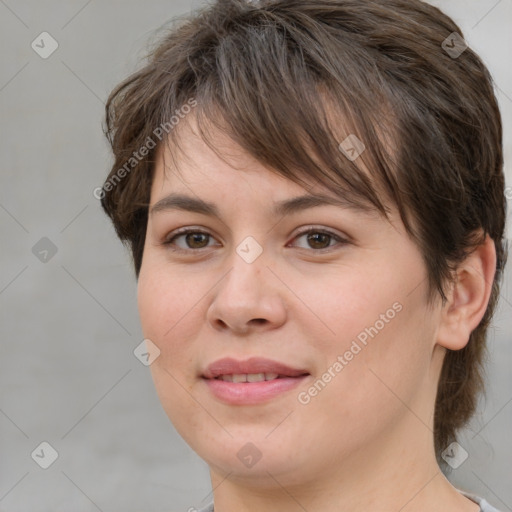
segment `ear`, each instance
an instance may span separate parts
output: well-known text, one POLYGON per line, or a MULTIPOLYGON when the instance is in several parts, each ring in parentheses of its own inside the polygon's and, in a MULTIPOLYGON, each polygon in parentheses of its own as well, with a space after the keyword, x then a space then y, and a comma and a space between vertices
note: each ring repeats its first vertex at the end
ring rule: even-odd
POLYGON ((442 309, 440 322, 437 335, 437 344, 451 350, 459 350, 465 347, 469 340, 471 332, 478 326, 486 311, 490 296, 496 268, 496 254, 494 242, 487 234, 484 242, 475 249, 460 265, 457 269, 455 279, 447 295, 447 300, 442 309))

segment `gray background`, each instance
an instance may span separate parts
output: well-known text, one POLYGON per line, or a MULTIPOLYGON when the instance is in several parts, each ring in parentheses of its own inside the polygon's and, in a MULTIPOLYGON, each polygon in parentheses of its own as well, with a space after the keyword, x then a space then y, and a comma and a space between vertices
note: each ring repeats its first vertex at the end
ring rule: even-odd
MULTIPOLYGON (((0 71, 1 159, 0 216, 1 230, 0 283, 0 511, 180 511, 209 502, 210 483, 207 468, 175 432, 158 402, 148 369, 135 358, 132 352, 142 339, 136 304, 136 285, 128 254, 117 240, 92 191, 103 182, 111 161, 101 128, 104 101, 111 89, 135 67, 154 31, 167 19, 188 11, 202 2, 152 0, 145 2, 111 0, 33 1, 0 0, 0 71), (60 455, 48 469, 42 470, 30 456, 42 441, 48 441, 60 455), (31 42, 45 30, 60 44, 56 52, 44 60, 31 47, 31 42), (39 260, 31 249, 46 236, 58 250, 46 263, 39 260)), ((451 475, 455 484, 481 494, 501 510, 512 510, 512 403, 510 334, 512 329, 512 281, 509 270, 490 338, 488 395, 461 441, 470 458, 451 475)), ((511 166, 512 90, 511 49, 512 0, 434 1, 460 24, 470 45, 480 53, 494 74, 505 123, 505 142, 508 184, 512 184, 511 166)))

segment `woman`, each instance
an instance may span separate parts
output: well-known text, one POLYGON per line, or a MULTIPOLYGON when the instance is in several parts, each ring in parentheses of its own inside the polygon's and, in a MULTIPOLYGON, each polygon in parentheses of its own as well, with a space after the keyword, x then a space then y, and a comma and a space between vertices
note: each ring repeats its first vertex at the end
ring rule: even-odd
POLYGON ((414 0, 284 0, 253 2, 226 0, 207 6, 173 29, 160 43, 145 66, 113 91, 107 105, 107 132, 116 161, 99 196, 121 239, 130 245, 138 284, 138 304, 155 386, 165 411, 181 436, 210 466, 214 500, 205 510, 219 512, 242 511, 496 511, 485 500, 452 486, 441 471, 460 466, 468 455, 455 435, 472 416, 482 384, 481 365, 488 325, 497 302, 499 282, 506 257, 504 238, 505 207, 500 115, 487 68, 465 42, 453 21, 433 6, 414 0))

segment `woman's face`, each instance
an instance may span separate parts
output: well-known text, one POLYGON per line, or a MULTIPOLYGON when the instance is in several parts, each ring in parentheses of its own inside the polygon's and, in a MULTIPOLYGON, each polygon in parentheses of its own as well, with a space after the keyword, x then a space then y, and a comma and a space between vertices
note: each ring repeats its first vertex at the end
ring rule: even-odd
POLYGON ((215 471, 255 482, 273 477, 282 484, 299 483, 348 466, 350 472, 376 455, 376 446, 402 450, 408 439, 432 439, 433 404, 441 359, 433 356, 439 309, 428 309, 426 271, 419 250, 407 236, 395 211, 390 222, 375 212, 360 211, 336 204, 292 200, 315 192, 337 200, 329 191, 313 187, 310 191, 268 170, 218 133, 218 147, 229 162, 221 160, 189 127, 181 132, 187 158, 180 159, 180 174, 165 166, 161 152, 155 171, 143 260, 138 285, 138 301, 143 333, 161 352, 150 368, 163 407, 181 436, 215 471), (281 204, 290 202, 288 209, 279 208, 281 204), (190 234, 176 232, 186 228, 190 234))

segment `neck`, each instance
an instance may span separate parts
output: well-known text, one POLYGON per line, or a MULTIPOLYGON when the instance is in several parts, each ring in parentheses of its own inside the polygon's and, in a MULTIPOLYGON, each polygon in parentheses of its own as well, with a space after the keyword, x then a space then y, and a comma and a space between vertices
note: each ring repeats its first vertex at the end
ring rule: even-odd
POLYGON ((307 468, 297 468, 294 474, 277 472, 270 468, 262 468, 251 477, 222 474, 215 469, 211 470, 212 484, 214 491, 215 512, 292 512, 314 511, 331 512, 366 512, 370 510, 382 512, 428 512, 435 511, 479 512, 479 506, 463 496, 449 483, 440 470, 435 459, 431 430, 412 414, 405 414, 402 428, 395 428, 392 434, 386 434, 373 444, 345 458, 336 466, 330 461, 326 462, 326 469, 322 474, 318 473, 307 479, 295 474, 304 470, 307 475, 307 468), (417 434, 411 439, 411 430, 417 434))

